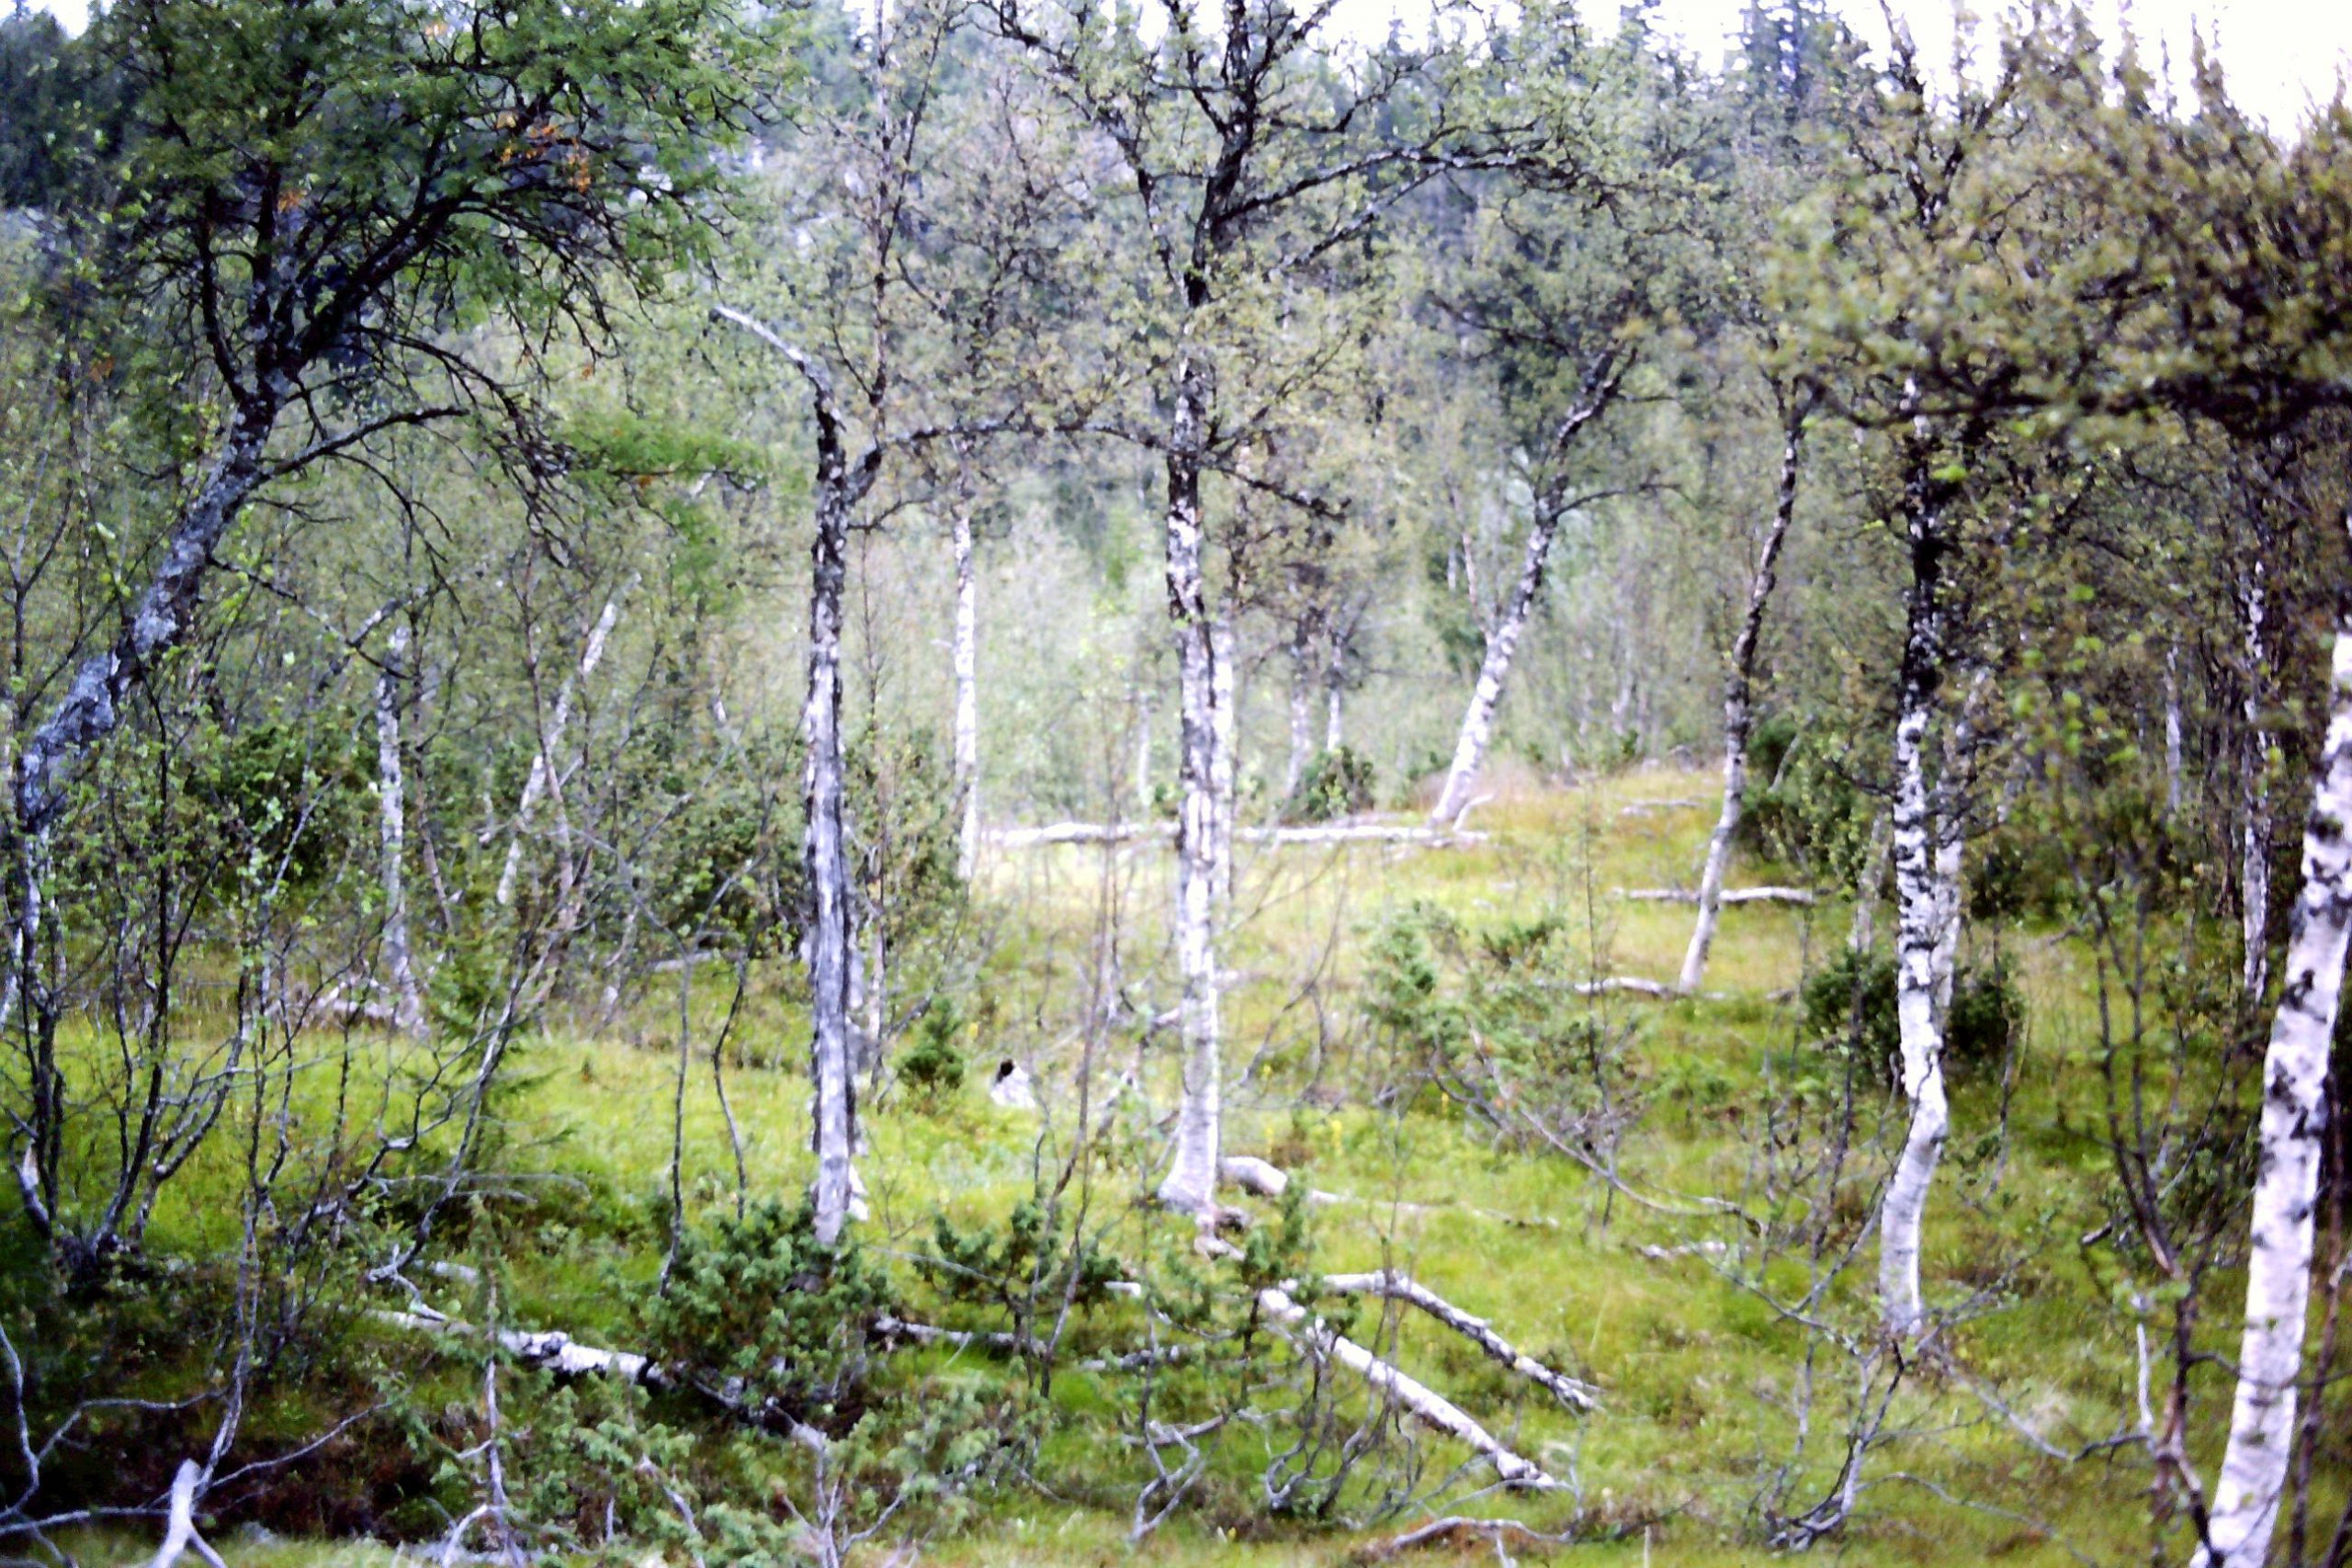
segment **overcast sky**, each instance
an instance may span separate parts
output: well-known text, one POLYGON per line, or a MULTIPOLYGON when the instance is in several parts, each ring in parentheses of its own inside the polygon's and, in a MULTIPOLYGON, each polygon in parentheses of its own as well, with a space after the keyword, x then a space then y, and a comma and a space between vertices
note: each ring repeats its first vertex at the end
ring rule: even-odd
MULTIPOLYGON (((2339 73, 2352 71, 2352 0, 2132 0, 2129 15, 2153 62, 2158 42, 2167 44, 2185 69, 2192 27, 2220 39, 2234 96, 2282 130, 2292 129, 2311 102, 2331 97, 2339 73)), ((1736 28, 1746 0, 1661 0, 1665 21, 1712 62, 1736 28)), ((1951 0, 1891 0, 1930 60, 1948 59, 1953 27, 1951 0)), ((1391 14, 1422 8, 1395 0, 1340 0, 1340 24, 1362 37, 1375 37, 1385 31, 1391 14)), ((1860 33, 1883 43, 1886 29, 1876 0, 1837 0, 1860 33)), ((83 24, 88 0, 39 0, 76 30, 83 24)), ((2103 31, 2113 33, 2120 0, 2090 0, 2103 31)), ((1614 18, 1617 0, 1587 0, 1586 10, 1597 21, 1614 18)), ((1980 0, 1979 10, 1998 11, 1998 0, 1980 0)))

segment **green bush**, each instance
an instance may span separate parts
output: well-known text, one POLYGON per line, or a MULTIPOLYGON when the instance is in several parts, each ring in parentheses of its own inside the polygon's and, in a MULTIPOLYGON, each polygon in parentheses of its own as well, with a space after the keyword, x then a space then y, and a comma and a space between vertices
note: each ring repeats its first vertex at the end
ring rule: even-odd
POLYGON ((898 1058, 897 1077, 926 1110, 933 1110, 961 1090, 967 1077, 967 1064, 956 1041, 964 1021, 954 999, 942 995, 932 1002, 918 1022, 914 1043, 898 1058))
POLYGON ((666 1285, 643 1311, 646 1347, 658 1361, 688 1384, 737 1404, 769 1425, 797 1421, 837 1436, 853 1427, 865 1404, 870 1325, 892 1304, 888 1277, 847 1238, 830 1247, 815 1240, 808 1206, 789 1210, 769 1200, 753 1205, 740 1219, 728 1214, 684 1237, 666 1285))
POLYGON ((1371 809, 1375 798, 1374 765, 1369 760, 1345 745, 1317 753, 1304 773, 1290 812, 1295 819, 1308 822, 1329 821, 1371 809))
MULTIPOLYGON (((1870 1080, 1888 1085, 1897 1080, 1900 1052, 1895 961, 1889 953, 1841 950, 1837 958, 1804 981, 1799 995, 1809 1033, 1853 1054, 1870 1080)), ((2025 1021, 2024 1001, 2006 956, 1997 953, 1983 964, 1962 966, 1955 976, 1946 1030, 1943 1066, 1947 1077, 1960 1079, 2002 1061, 2025 1021)))

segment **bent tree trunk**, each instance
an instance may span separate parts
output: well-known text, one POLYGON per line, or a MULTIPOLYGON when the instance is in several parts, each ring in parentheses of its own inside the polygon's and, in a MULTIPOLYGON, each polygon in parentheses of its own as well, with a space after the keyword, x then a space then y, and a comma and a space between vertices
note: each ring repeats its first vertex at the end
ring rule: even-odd
MULTIPOLYGON (((263 460, 277 413, 276 403, 259 398, 240 403, 213 467, 174 525, 153 574, 109 647, 84 660, 47 717, 21 742, 11 784, 17 849, 7 974, 0 987, 0 1018, 20 1005, 31 1012, 44 1008, 35 970, 42 939, 48 832, 65 801, 65 787, 86 757, 119 728, 125 705, 143 687, 155 664, 181 642, 193 620, 199 592, 217 547, 264 479, 263 460)), ((28 1144, 17 1179, 28 1215, 45 1238, 65 1221, 60 1209, 59 1162, 63 1149, 64 1089, 46 1027, 27 1021, 28 1144)))
POLYGON ((412 951, 404 879, 405 839, 404 775, 400 717, 399 682, 411 641, 409 627, 398 624, 390 634, 389 656, 377 682, 376 719, 379 756, 380 880, 385 905, 381 947, 394 993, 394 1024, 404 1032, 416 1032, 423 1028, 424 1009, 412 951))
POLYGON ((2340 618, 2335 640, 2330 720, 2304 836, 2301 887, 2292 912, 2282 994, 2275 1015, 2263 1071, 2257 1169, 2253 1197, 2245 1320, 2229 1440, 2199 1563, 2214 1568, 2259 1568, 2266 1558, 2291 1457, 2313 1249, 2315 1200, 2327 1110, 2324 1096, 2352 919, 2352 614, 2340 618))
POLYGON ((1754 665, 1766 610, 1775 584, 1776 565, 1792 518, 1797 491, 1805 406, 1798 403, 1789 410, 1774 512, 1751 578, 1746 613, 1732 647, 1724 703, 1724 751, 1723 803, 1718 821, 1710 840, 1698 891, 1699 908, 1678 982, 1678 989, 1686 994, 1699 990, 1718 922, 1722 889, 1731 848, 1741 818, 1747 778, 1747 747, 1753 721, 1752 693, 1754 665))
POLYGON ((1510 598, 1487 637, 1484 657, 1443 785, 1428 820, 1434 829, 1453 827, 1466 810, 1491 738, 1494 718, 1521 633, 1541 588, 1548 556, 1560 519, 1558 492, 1555 489, 1539 502, 1520 573, 1510 598))
POLYGON ((1911 1111, 1905 1139, 1882 1204, 1880 1283, 1883 1324, 1890 1334, 1903 1338, 1917 1333, 1922 1319, 1919 1254, 1926 1201, 1950 1128, 1942 1064, 1942 1017, 1937 1003, 1937 956, 1951 897, 1944 886, 1942 840, 1958 829, 1952 802, 1933 803, 1927 778, 1927 748, 1943 659, 1942 557, 1950 547, 1929 494, 1926 458, 1915 457, 1907 508, 1912 578, 1906 595, 1906 635, 1901 661, 1894 756, 1896 784, 1892 813, 1897 927, 1897 998, 1902 1089, 1911 1111))
POLYGON ((1170 1167, 1158 1190, 1163 1203, 1198 1213, 1214 1210, 1221 1134, 1221 1051, 1214 931, 1218 832, 1217 773, 1216 652, 1204 582, 1200 473, 1210 393, 1206 368, 1189 359, 1182 366, 1169 446, 1165 573, 1170 614, 1175 625, 1180 676, 1180 816, 1176 847, 1175 943, 1182 989, 1179 1012, 1183 1081, 1170 1167))
POLYGON ((977 690, 977 607, 973 554, 972 508, 966 453, 959 451, 956 486, 952 520, 956 578, 956 597, 953 660, 955 694, 954 726, 954 784, 959 809, 959 877, 968 881, 976 867, 980 834, 980 810, 978 788, 978 729, 977 690))

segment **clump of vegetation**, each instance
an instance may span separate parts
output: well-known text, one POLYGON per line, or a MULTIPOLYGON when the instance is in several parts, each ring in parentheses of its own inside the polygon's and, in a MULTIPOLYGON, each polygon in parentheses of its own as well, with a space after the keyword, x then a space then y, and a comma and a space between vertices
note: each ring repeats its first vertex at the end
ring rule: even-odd
POLYGON ((967 1075, 967 1062, 957 1042, 963 1027, 962 1012, 953 998, 944 994, 933 998, 916 1025, 913 1041, 899 1054, 895 1065, 896 1076, 925 1111, 935 1111, 960 1092, 967 1075))
POLYGON ((1345 745, 1316 753, 1303 774, 1290 814, 1297 820, 1312 823, 1331 821, 1371 810, 1376 798, 1374 770, 1369 759, 1345 745))
MULTIPOLYGON (((1888 1086, 1899 1081, 1900 1043, 1895 959, 1889 951, 1840 949, 1836 958, 1804 980, 1799 998, 1809 1035, 1849 1055, 1867 1080, 1888 1086)), ((2025 1021, 2025 1003, 2007 955, 1996 953, 1989 960, 1956 969, 1945 1030, 1943 1066, 1947 1075, 1957 1079, 1998 1066, 2017 1044, 2025 1021)))

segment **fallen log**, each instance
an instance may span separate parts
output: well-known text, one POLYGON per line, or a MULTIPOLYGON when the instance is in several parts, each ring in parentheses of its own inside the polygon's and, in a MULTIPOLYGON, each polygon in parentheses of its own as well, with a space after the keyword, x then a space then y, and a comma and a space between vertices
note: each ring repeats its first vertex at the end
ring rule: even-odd
MULTIPOLYGON (((1282 846, 1306 846, 1374 842, 1413 847, 1459 847, 1487 841, 1487 834, 1456 829, 1435 829, 1417 824, 1342 823, 1309 826, 1246 827, 1234 829, 1234 838, 1244 841, 1282 846)), ((1000 849, 1020 849, 1057 845, 1115 844, 1174 839, 1175 825, 1162 822, 1111 823, 1066 822, 1038 826, 990 829, 984 833, 985 841, 1000 849)))
POLYGON ((1664 983, 1637 976, 1607 976, 1589 981, 1577 983, 1568 988, 1576 995, 1589 997, 1623 993, 1637 994, 1662 999, 1671 998, 1677 994, 1673 988, 1664 983))
MULTIPOLYGON (((1776 903, 1812 907, 1818 903, 1819 895, 1809 889, 1783 886, 1766 886, 1737 889, 1724 889, 1719 895, 1720 904, 1776 903)), ((1632 901, 1662 902, 1694 905, 1700 901, 1697 891, 1676 888, 1612 889, 1616 896, 1632 901)))
POLYGON ((1363 1346, 1339 1333, 1277 1286, 1259 1291, 1256 1303, 1267 1317, 1300 1337, 1308 1354, 1349 1368, 1423 1426, 1457 1440, 1492 1462, 1505 1484, 1521 1489, 1559 1489, 1563 1485, 1539 1465, 1510 1450, 1458 1406, 1363 1346))
POLYGON ((1412 1279, 1390 1269, 1367 1273, 1328 1275, 1318 1280, 1319 1289, 1339 1294, 1364 1294, 1409 1304, 1476 1345, 1492 1360, 1549 1392, 1564 1404, 1584 1413, 1599 1408, 1599 1391, 1589 1384, 1559 1372, 1519 1350, 1492 1329, 1487 1321, 1458 1308, 1412 1279))

